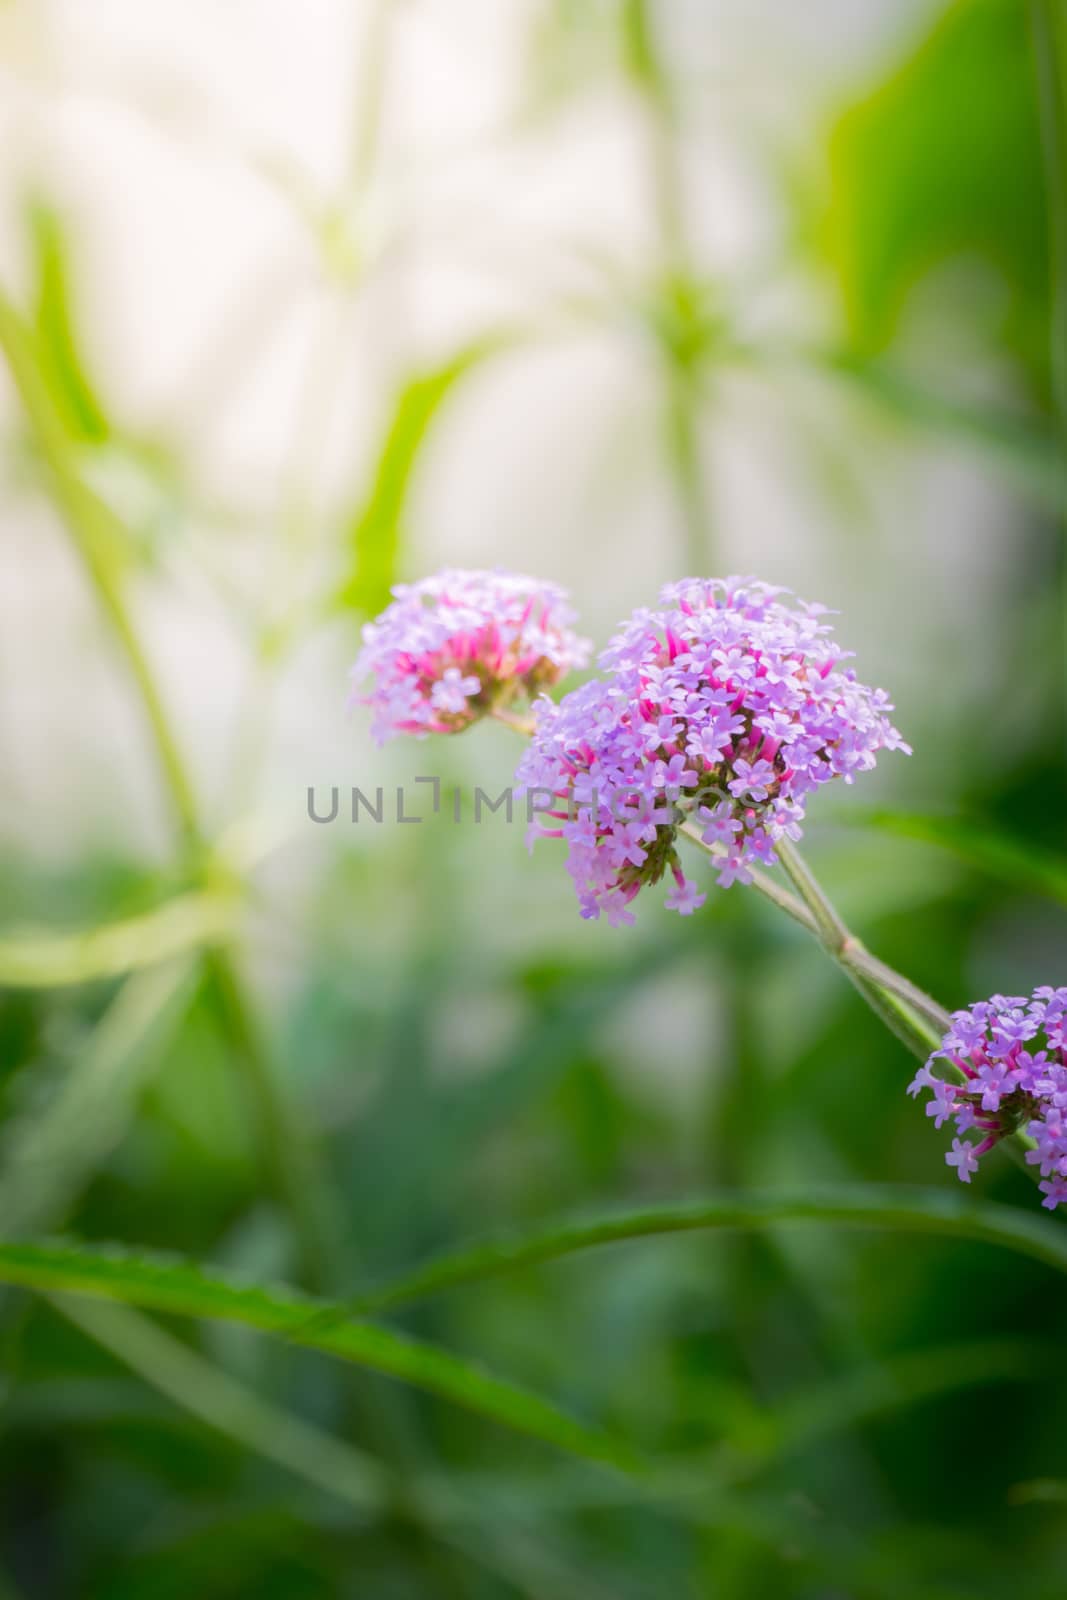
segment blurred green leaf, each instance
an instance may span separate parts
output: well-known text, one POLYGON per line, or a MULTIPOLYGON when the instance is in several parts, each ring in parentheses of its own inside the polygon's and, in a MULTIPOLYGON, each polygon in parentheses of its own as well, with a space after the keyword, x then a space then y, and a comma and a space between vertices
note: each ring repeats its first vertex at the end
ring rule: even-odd
POLYGON ((1012 1505, 1050 1504, 1055 1505, 1067 1505, 1067 1481, 1048 1479, 1038 1479, 1021 1483, 1013 1486, 1009 1498, 1012 1505))
POLYGON ((1067 511, 1067 483, 1062 446, 1054 430, 1043 422, 976 405, 944 395, 883 362, 866 359, 847 352, 831 352, 811 359, 845 381, 888 413, 927 434, 958 440, 1020 491, 1053 510, 1067 511))
POLYGON ((184 952, 221 941, 233 928, 237 906, 236 900, 216 892, 183 895, 151 912, 76 933, 63 934, 33 930, 10 933, 0 939, 0 985, 27 988, 51 988, 109 978, 158 964, 184 952))
POLYGON ((88 377, 78 345, 69 289, 69 246, 60 217, 51 207, 37 200, 29 206, 28 221, 32 243, 35 292, 34 326, 38 340, 41 374, 71 436, 81 442, 95 444, 104 443, 111 431, 102 405, 88 377))
POLYGON ((51 474, 56 500, 71 526, 77 530, 83 553, 95 571, 108 575, 110 580, 135 550, 135 541, 106 504, 81 480, 72 453, 72 444, 63 416, 58 410, 41 356, 39 343, 7 295, 0 289, 0 344, 39 450, 51 474))
POLYGON ((850 825, 865 826, 944 849, 963 861, 1019 890, 1042 894, 1067 905, 1067 858, 1021 842, 993 825, 958 817, 946 817, 882 810, 861 810, 847 812, 839 819, 850 825))
POLYGON ((774 1416, 768 1459, 803 1448, 827 1434, 854 1426, 860 1422, 889 1414, 903 1406, 913 1406, 958 1388, 980 1387, 993 1382, 1031 1382, 1053 1378, 1061 1362, 1055 1344, 1040 1345, 1015 1339, 1001 1339, 912 1351, 842 1374, 783 1403, 774 1416))
POLYGON ((547 0, 535 10, 526 53, 526 87, 522 99, 523 119, 536 125, 539 120, 556 113, 599 81, 607 81, 616 70, 618 5, 595 0, 547 0))
POLYGON ((937 1191, 877 1188, 877 1186, 723 1197, 682 1206, 649 1208, 591 1220, 569 1222, 526 1236, 492 1242, 433 1261, 411 1275, 355 1298, 350 1305, 360 1310, 380 1310, 444 1290, 603 1245, 647 1237, 707 1230, 749 1231, 802 1222, 822 1222, 968 1238, 1021 1252, 1067 1273, 1067 1230, 1039 1217, 1005 1207, 983 1206, 937 1191))
MULTIPOLYGON (((679 962, 693 948, 686 929, 665 931, 654 947, 602 968, 574 968, 538 996, 530 1024, 495 1072, 471 1081, 422 1079, 413 1092, 408 1075, 419 1068, 408 1037, 404 1049, 404 1069, 393 1069, 383 1080, 378 1100, 367 1106, 353 1142, 364 1247, 375 1226, 386 1231, 394 1248, 414 1219, 438 1216, 449 1185, 487 1139, 551 1091, 567 1074, 579 1051, 618 1003, 679 962), (410 1171, 419 1171, 419 1184, 411 1184, 410 1171)), ((433 1029, 428 986, 423 982, 412 995, 402 1012, 405 1028, 433 1029)))
POLYGON ((977 256, 999 268, 1011 292, 1016 341, 1042 372, 1046 363, 1048 284, 1047 224, 1043 194, 1041 146, 1025 7, 1016 0, 956 0, 886 81, 840 116, 830 143, 832 206, 824 243, 840 281, 852 336, 860 350, 877 352, 890 342, 913 285, 931 268, 951 258, 977 256))
POLYGON ((8 1236, 53 1224, 121 1137, 132 1114, 136 1094, 161 1055, 164 1044, 184 1014, 195 985, 195 960, 181 958, 127 980, 102 1018, 79 1059, 64 1074, 56 1087, 53 1072, 41 1074, 49 1093, 47 1100, 28 1106, 5 1126, 0 1144, 0 1214, 8 1236))
POLYGON ((649 0, 622 0, 619 17, 620 35, 624 65, 636 84, 647 94, 657 97, 667 94, 671 88, 661 65, 653 34, 654 20, 650 13, 649 0))
POLYGON ((388 602, 399 572, 403 523, 414 473, 427 436, 443 405, 463 379, 516 339, 516 334, 496 333, 474 340, 442 365, 414 374, 398 391, 378 456, 369 496, 355 513, 344 537, 350 564, 334 598, 335 606, 370 616, 376 615, 388 602))
POLYGON ((270 1402, 129 1307, 82 1300, 60 1295, 52 1299, 62 1314, 160 1392, 207 1424, 321 1489, 362 1510, 379 1510, 388 1495, 383 1471, 372 1458, 312 1426, 270 1402))
POLYGON ((54 405, 38 359, 33 338, 9 297, 0 289, 0 347, 6 358, 24 411, 50 473, 55 502, 68 527, 135 682, 151 731, 161 771, 183 833, 191 841, 198 833, 196 801, 155 680, 128 613, 123 592, 125 569, 136 558, 137 542, 121 520, 85 482, 78 468, 72 445, 54 405))
POLYGON ((629 1448, 573 1418, 537 1396, 466 1363, 445 1350, 412 1339, 375 1324, 351 1318, 342 1305, 300 1296, 294 1290, 243 1285, 214 1276, 192 1262, 130 1254, 120 1249, 56 1242, 0 1244, 0 1281, 50 1293, 79 1293, 175 1314, 242 1324, 423 1388, 505 1426, 584 1459, 628 1471, 636 1466, 629 1448))

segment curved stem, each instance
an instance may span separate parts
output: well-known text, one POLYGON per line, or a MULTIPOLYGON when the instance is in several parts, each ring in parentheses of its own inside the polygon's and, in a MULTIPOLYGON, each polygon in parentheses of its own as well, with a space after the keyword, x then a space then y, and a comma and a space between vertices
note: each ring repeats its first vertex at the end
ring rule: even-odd
MULTIPOLYGON (((851 934, 812 872, 787 839, 775 846, 780 862, 810 909, 820 928, 820 943, 842 968, 873 1011, 920 1060, 926 1060, 932 1051, 938 1048, 952 1021, 948 1013, 915 985, 867 951, 860 941, 851 934)), ((1010 1158, 1036 1181, 1039 1175, 1036 1168, 1026 1161, 1025 1151, 1034 1147, 1034 1141, 1019 1131, 1000 1141, 1010 1158)))
MULTIPOLYGON (((0 350, 6 358, 24 411, 49 470, 54 499, 127 666, 148 724, 163 786, 173 812, 185 869, 198 880, 209 870, 209 846, 202 827, 195 790, 154 673, 135 626, 125 593, 121 556, 133 538, 116 515, 84 481, 35 362, 32 341, 14 304, 0 291, 0 350)), ((294 1126, 294 1113, 257 1031, 244 987, 228 952, 221 948, 208 954, 208 970, 222 998, 221 1014, 259 1124, 262 1159, 274 1186, 293 1219, 309 1279, 320 1282, 324 1243, 306 1164, 299 1153, 308 1146, 294 1126)))
MULTIPOLYGON (((976 1238, 1029 1254, 1062 1272, 1067 1272, 1067 1239, 1047 1220, 1011 1207, 974 1204, 967 1197, 949 1192, 865 1185, 770 1193, 721 1194, 677 1206, 660 1206, 562 1222, 526 1235, 502 1235, 453 1254, 430 1260, 399 1277, 380 1283, 346 1301, 340 1315, 377 1315, 434 1294, 521 1268, 561 1259, 567 1255, 634 1239, 697 1231, 746 1231, 807 1222, 829 1223, 976 1238)), ((311 1326, 322 1329, 321 1319, 311 1326)))
MULTIPOLYGON (((949 1022, 948 1014, 907 980, 871 955, 848 929, 802 859, 787 841, 776 846, 780 861, 800 893, 798 898, 765 873, 753 868, 750 886, 812 935, 835 960, 879 1019, 917 1059, 925 1061, 941 1040, 949 1022)), ((683 824, 680 832, 714 859, 723 852, 704 843, 698 830, 691 824, 683 824)))
POLYGON ((820 943, 846 974, 868 1004, 920 1060, 926 1060, 932 1050, 938 1048, 951 1022, 948 1013, 909 981, 869 954, 850 930, 791 841, 785 839, 778 842, 775 850, 785 873, 812 914, 820 943))

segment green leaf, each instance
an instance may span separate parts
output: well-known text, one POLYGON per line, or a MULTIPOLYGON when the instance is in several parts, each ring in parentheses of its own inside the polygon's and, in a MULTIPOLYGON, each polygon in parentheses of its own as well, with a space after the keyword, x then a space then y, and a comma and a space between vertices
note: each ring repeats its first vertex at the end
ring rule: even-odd
POLYGON ((865 1187, 720 1197, 681 1206, 658 1207, 560 1224, 530 1235, 486 1243, 432 1262, 402 1278, 366 1293, 349 1302, 356 1309, 377 1311, 452 1288, 611 1243, 694 1231, 749 1231, 802 1222, 823 1222, 972 1239, 1009 1248, 1067 1273, 1067 1230, 1040 1217, 1005 1207, 976 1205, 965 1198, 934 1191, 865 1187))
POLYGON ((1042 421, 980 406, 935 391, 893 366, 842 352, 814 353, 810 358, 903 423, 955 440, 971 451, 1013 487, 1049 509, 1067 511, 1067 481, 1061 444, 1054 430, 1042 421))
MULTIPOLYGON (((357 1194, 363 1199, 364 1245, 376 1226, 388 1234, 392 1249, 414 1219, 436 1216, 455 1174, 464 1170, 483 1141, 549 1093, 569 1071, 599 1025, 621 1001, 684 960, 692 948, 690 929, 666 930, 654 946, 609 965, 571 970, 555 992, 539 994, 529 1023, 497 1071, 470 1081, 439 1081, 432 1075, 421 1078, 414 1094, 403 1071, 392 1070, 384 1075, 378 1101, 367 1106, 355 1139, 354 1153, 360 1176, 357 1194), (418 1170, 419 1184, 410 1183, 410 1171, 418 1170)), ((432 1026, 428 985, 413 980, 414 992, 403 1012, 405 1026, 432 1026)), ((417 1066, 408 1036, 401 1046, 408 1066, 417 1066)))
POLYGON ((211 1427, 328 1493, 362 1510, 380 1510, 389 1497, 384 1472, 375 1460, 264 1399, 247 1386, 129 1307, 86 1301, 67 1296, 53 1296, 53 1304, 68 1319, 158 1391, 211 1427))
POLYGON ((1067 1481, 1049 1479, 1036 1479, 1014 1485, 1009 1495, 1010 1504, 1018 1506, 1036 1504, 1067 1505, 1067 1481))
POLYGON ((1025 6, 1017 0, 956 0, 888 79, 840 116, 830 141, 832 207, 824 243, 840 282, 856 347, 868 352, 884 348, 893 336, 913 286, 932 268, 952 258, 981 258, 998 269, 1010 291, 1016 343, 1041 371, 1046 363, 1048 284, 1047 224, 1043 193, 1041 144, 1025 6))
POLYGON ((623 0, 620 12, 619 21, 624 66, 635 82, 644 92, 654 97, 662 96, 669 91, 656 46, 653 17, 650 13, 649 0, 623 0))
POLYGON ((344 539, 350 553, 350 571, 339 586, 334 604, 373 617, 387 604, 399 570, 401 532, 413 477, 425 439, 441 408, 463 378, 516 339, 516 334, 496 333, 472 342, 443 364, 412 376, 399 390, 381 446, 370 494, 354 515, 344 539))
POLYGON ((39 343, 7 295, 0 289, 0 343, 37 446, 50 474, 57 504, 77 536, 81 550, 99 583, 112 589, 116 573, 135 552, 136 541, 112 511, 82 480, 73 457, 73 446, 64 417, 57 408, 41 358, 39 343))
POLYGON ((54 501, 70 532, 133 677, 152 733, 161 772, 183 832, 190 842, 198 836, 197 804, 152 672, 128 614, 123 591, 124 570, 137 556, 137 542, 118 515, 84 482, 67 430, 55 407, 39 363, 36 342, 10 299, 0 288, 0 344, 38 448, 50 474, 54 501))
POLYGON ((352 1318, 342 1305, 302 1296, 290 1289, 241 1285, 218 1277, 185 1260, 134 1256, 122 1250, 59 1242, 0 1244, 0 1281, 49 1293, 78 1293, 174 1314, 242 1324, 414 1385, 568 1453, 621 1470, 635 1470, 634 1458, 626 1446, 573 1418, 537 1396, 465 1362, 441 1348, 417 1341, 376 1324, 352 1318))
POLYGON ((80 932, 63 934, 29 930, 0 937, 0 985, 27 988, 51 988, 108 978, 152 966, 184 952, 220 941, 233 929, 236 901, 217 893, 189 893, 151 912, 80 932))
POLYGON ((129 979, 104 1014, 74 1066, 69 1067, 41 1104, 37 1102, 5 1125, 0 1150, 0 1216, 8 1236, 53 1225, 123 1135, 131 1117, 137 1094, 185 1013, 196 981, 196 961, 186 956, 129 979))
POLYGON ((81 442, 95 444, 104 443, 111 431, 102 405, 89 379, 79 350, 71 306, 69 284, 69 248, 59 216, 48 206, 38 201, 30 206, 28 219, 33 250, 36 299, 34 320, 42 376, 71 436, 81 442))
POLYGON ((1022 842, 992 825, 968 819, 880 810, 868 811, 848 812, 839 819, 850 825, 865 826, 947 850, 968 864, 1018 889, 1045 895, 1067 905, 1067 858, 1022 842))

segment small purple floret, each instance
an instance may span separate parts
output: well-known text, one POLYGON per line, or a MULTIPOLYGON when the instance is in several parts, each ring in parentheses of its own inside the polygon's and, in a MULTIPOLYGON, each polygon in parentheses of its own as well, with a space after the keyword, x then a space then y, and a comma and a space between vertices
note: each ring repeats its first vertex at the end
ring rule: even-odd
POLYGON ((520 697, 531 699, 589 660, 591 645, 571 630, 575 617, 560 586, 534 578, 498 571, 469 571, 456 569, 393 590, 395 600, 363 632, 363 647, 353 669, 353 699, 373 709, 373 734, 380 744, 395 736, 460 732, 490 711, 507 709, 520 697))
MULTIPOLYGON (((887 716, 892 709, 883 692, 859 683, 824 619, 825 611, 752 579, 688 579, 665 588, 657 611, 640 610, 620 629, 600 659, 605 675, 555 703, 539 701, 535 734, 517 776, 526 789, 552 793, 573 825, 560 829, 546 821, 541 833, 564 838, 583 916, 630 923, 628 907, 643 886, 680 871, 675 845, 678 829, 688 816, 714 853, 719 885, 749 882, 755 865, 774 865, 778 840, 799 838, 809 796, 834 778, 848 782, 873 767, 880 749, 908 749, 887 716), (640 858, 629 848, 634 823, 645 827, 640 858)), ((700 897, 676 887, 667 900, 668 907, 688 915, 700 897)))
POLYGON ((1044 1206, 1052 1210, 1067 1200, 1067 989, 1045 986, 1034 991, 1033 998, 997 996, 954 1014, 949 1032, 909 1087, 909 1093, 932 1090, 926 1109, 938 1128, 951 1117, 959 1134, 975 1131, 979 1142, 954 1138, 946 1160, 966 1183, 977 1169, 981 1157, 1008 1135, 1021 1130, 1034 1141, 1025 1159, 1040 1170, 1044 1206), (963 1081, 955 1082, 938 1075, 936 1068, 946 1063, 963 1081))

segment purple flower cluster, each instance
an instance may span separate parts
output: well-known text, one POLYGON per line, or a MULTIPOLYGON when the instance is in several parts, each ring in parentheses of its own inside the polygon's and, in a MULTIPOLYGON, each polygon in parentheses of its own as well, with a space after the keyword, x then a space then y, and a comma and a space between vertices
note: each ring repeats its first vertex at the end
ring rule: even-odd
POLYGON ((520 694, 531 698, 588 660, 591 646, 570 629, 575 619, 561 587, 538 579, 497 571, 447 570, 435 576, 393 589, 395 601, 363 631, 363 647, 353 669, 354 699, 373 708, 373 734, 380 744, 399 734, 457 733, 485 714, 507 708, 520 694))
POLYGON ((720 886, 750 881, 753 863, 773 864, 778 839, 799 837, 808 796, 825 783, 871 769, 879 749, 908 749, 887 716, 892 708, 883 692, 860 684, 830 634, 823 608, 781 598, 786 592, 749 579, 688 579, 665 588, 657 611, 641 610, 617 633, 600 659, 606 674, 556 703, 539 701, 534 737, 517 775, 527 790, 553 795, 557 805, 534 826, 537 834, 566 840, 569 867, 585 918, 606 914, 613 925, 634 921, 629 905, 644 885, 657 882, 669 870, 675 880, 666 904, 684 915, 697 910, 705 898, 684 876, 675 847, 678 828, 688 817, 715 853, 720 886))
POLYGON ((960 1136, 975 1131, 979 1142, 956 1136, 945 1160, 965 1183, 977 1169, 980 1158, 1004 1137, 1021 1129, 1035 1142, 1026 1159, 1041 1170, 1044 1205, 1048 1210, 1067 1202, 1067 988, 1037 988, 1032 998, 997 996, 953 1015, 951 1030, 914 1079, 907 1092, 916 1097, 923 1088, 933 1091, 925 1109, 938 1129, 951 1117, 960 1136), (947 1062, 963 1081, 950 1082, 933 1071, 938 1062, 947 1062))

